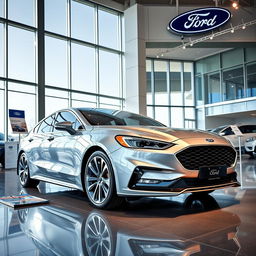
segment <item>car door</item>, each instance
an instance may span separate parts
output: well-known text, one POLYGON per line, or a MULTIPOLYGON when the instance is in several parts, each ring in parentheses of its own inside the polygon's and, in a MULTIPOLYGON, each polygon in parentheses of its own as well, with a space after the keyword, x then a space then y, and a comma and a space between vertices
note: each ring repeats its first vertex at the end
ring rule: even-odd
POLYGON ((53 122, 55 118, 55 114, 54 114, 50 116, 41 121, 38 126, 34 129, 33 134, 29 139, 28 141, 29 145, 27 147, 27 156, 30 164, 30 168, 31 176, 42 176, 47 177, 48 175, 48 169, 50 168, 52 161, 51 157, 49 154, 48 147, 50 143, 52 137, 53 127, 53 122))
POLYGON ((70 135, 67 131, 59 131, 54 128, 52 136, 53 138, 49 145, 49 153, 53 160, 54 158, 54 163, 51 167, 51 176, 56 178, 61 181, 67 182, 73 184, 79 183, 81 166, 82 159, 85 148, 89 144, 84 138, 87 136, 82 136, 82 131, 84 131, 84 127, 82 123, 78 119, 74 113, 70 111, 62 111, 57 113, 54 123, 63 122, 72 122, 72 128, 78 132, 74 135, 70 135))

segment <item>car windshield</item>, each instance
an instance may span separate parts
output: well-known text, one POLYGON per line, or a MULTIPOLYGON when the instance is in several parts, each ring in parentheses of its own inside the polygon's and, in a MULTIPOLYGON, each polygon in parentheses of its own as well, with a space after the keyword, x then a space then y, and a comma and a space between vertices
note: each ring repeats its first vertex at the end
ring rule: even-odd
POLYGON ((218 127, 210 131, 216 133, 217 133, 217 134, 227 126, 220 126, 222 127, 218 127))
POLYGON ((91 125, 110 125, 117 126, 115 125, 128 126, 157 126, 164 127, 165 125, 153 119, 140 115, 124 111, 115 110, 103 109, 90 109, 86 110, 82 109, 80 111, 86 119, 91 125))
POLYGON ((242 125, 244 126, 239 126, 239 131, 240 129, 241 133, 245 134, 248 133, 256 133, 256 125, 242 125))

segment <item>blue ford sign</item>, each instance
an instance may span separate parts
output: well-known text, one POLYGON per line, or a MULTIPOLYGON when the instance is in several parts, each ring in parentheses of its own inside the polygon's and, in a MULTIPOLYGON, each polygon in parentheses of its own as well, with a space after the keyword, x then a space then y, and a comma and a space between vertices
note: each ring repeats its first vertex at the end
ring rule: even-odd
POLYGON ((189 11, 182 14, 176 17, 169 22, 167 29, 177 33, 184 34, 191 34, 200 33, 212 30, 219 27, 223 25, 230 19, 231 15, 230 11, 226 9, 222 8, 214 7, 210 7, 206 8, 202 8, 189 11))

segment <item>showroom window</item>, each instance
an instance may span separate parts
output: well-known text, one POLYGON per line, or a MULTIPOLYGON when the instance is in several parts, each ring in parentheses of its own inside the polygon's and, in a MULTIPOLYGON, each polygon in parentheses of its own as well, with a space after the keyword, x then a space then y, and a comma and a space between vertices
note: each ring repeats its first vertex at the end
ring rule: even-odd
POLYGON ((8 77, 13 79, 31 82, 36 82, 36 59, 35 32, 27 30, 12 26, 8 26, 8 77))
POLYGON ((238 48, 199 60, 195 62, 196 70, 195 82, 196 92, 196 100, 197 106, 208 104, 217 103, 249 97, 256 96, 256 82, 255 73, 256 65, 255 63, 256 59, 255 48, 238 48))
POLYGON ((195 118, 194 95, 194 78, 193 63, 191 62, 172 61, 155 59, 146 59, 147 95, 147 112, 148 116, 152 117, 166 125, 175 128, 195 128, 195 118))
POLYGON ((252 97, 256 96, 256 63, 251 63, 253 64, 249 64, 246 66, 247 80, 247 97, 252 97))
MULTIPOLYGON (((123 60, 124 52, 122 31, 123 25, 123 13, 88 1, 74 0, 0 0, 0 96, 1 104, 4 104, 4 113, 8 112, 8 107, 26 111, 26 117, 29 128, 33 127, 37 121, 57 110, 69 107, 101 107, 122 109, 124 104, 123 89, 123 60), (8 21, 5 17, 5 10, 8 15, 8 21), (109 77, 109 73, 114 74, 109 77)), ((6 134, 11 132, 5 116, 0 112, 1 131, 6 134)))

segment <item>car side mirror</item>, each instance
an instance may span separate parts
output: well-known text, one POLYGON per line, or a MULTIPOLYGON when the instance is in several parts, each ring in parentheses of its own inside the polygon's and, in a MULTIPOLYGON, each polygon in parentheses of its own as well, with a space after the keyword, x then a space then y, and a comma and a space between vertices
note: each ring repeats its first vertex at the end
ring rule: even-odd
POLYGON ((225 132, 220 132, 219 135, 221 136, 225 136, 226 135, 225 132))
POLYGON ((74 128, 73 130, 72 123, 73 122, 69 122, 67 121, 65 122, 59 122, 55 124, 55 129, 61 131, 66 131, 70 134, 72 135, 76 134, 76 130, 74 128))

